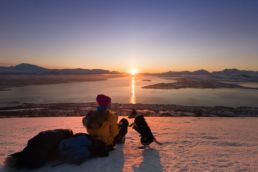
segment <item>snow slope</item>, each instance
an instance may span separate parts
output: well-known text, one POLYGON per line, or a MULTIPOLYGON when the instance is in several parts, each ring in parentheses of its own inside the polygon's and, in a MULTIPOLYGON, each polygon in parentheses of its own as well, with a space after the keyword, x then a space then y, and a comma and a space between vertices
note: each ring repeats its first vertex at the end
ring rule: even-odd
MULTIPOLYGON (((151 171, 155 172, 164 171, 221 171, 248 171, 253 172, 258 171, 258 118, 209 118, 181 117, 177 118, 153 117, 149 117, 147 120, 158 140, 164 143, 162 146, 152 144, 150 149, 141 150, 137 148, 140 144, 138 134, 130 128, 129 130, 125 144, 117 146, 115 151, 111 152, 109 157, 93 159, 87 161, 79 166, 66 164, 55 167, 47 166, 34 171, 39 172, 48 171, 53 172, 74 171, 78 172, 93 171, 109 172, 118 171, 151 171)), ((20 118, 0 119, 0 171, 9 171, 3 167, 3 160, 9 154, 22 149, 28 139, 43 130, 58 128, 70 128, 77 132, 83 132, 85 131, 81 123, 81 117, 51 117, 47 118, 20 118)))

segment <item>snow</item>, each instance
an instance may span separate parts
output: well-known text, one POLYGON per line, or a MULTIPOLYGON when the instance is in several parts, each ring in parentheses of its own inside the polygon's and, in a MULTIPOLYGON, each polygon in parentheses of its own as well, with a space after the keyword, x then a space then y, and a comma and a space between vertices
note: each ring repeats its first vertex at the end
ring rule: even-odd
MULTIPOLYGON (((150 117, 146 118, 156 137, 163 145, 152 144, 150 149, 137 149, 140 146, 138 134, 130 128, 124 145, 118 145, 115 150, 111 152, 110 157, 91 159, 79 166, 66 164, 55 167, 47 166, 34 171, 39 172, 48 171, 53 172, 74 171, 78 172, 91 171, 99 171, 103 172, 118 171, 152 171, 156 172, 163 171, 177 171, 175 172, 194 171, 248 171, 253 172, 258 171, 258 118, 223 118, 219 117, 209 118, 185 117, 171 118, 173 117, 150 117)), ((81 123, 81 117, 46 117, 44 118, 8 118, 0 119, 0 171, 8 171, 3 166, 3 161, 7 155, 23 148, 29 138, 43 130, 59 128, 70 128, 77 132, 86 132, 81 123)))

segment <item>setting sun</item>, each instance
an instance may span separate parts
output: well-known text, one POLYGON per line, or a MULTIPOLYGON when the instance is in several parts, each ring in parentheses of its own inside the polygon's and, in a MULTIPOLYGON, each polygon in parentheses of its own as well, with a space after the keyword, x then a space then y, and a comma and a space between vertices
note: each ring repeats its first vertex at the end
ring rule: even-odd
POLYGON ((136 75, 138 72, 139 71, 135 68, 131 68, 133 69, 130 69, 129 73, 132 75, 136 75))

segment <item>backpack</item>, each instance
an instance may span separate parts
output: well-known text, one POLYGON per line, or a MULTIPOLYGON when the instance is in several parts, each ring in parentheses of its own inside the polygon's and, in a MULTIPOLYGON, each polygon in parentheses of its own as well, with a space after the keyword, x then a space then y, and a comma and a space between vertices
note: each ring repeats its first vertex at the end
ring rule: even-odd
POLYGON ((91 129, 97 129, 101 127, 104 122, 108 117, 109 113, 110 112, 106 110, 102 110, 100 111, 92 111, 88 112, 88 113, 83 119, 83 124, 86 128, 91 129))
POLYGON ((59 144, 62 140, 70 137, 74 135, 73 134, 72 130, 66 129, 57 129, 55 130, 51 130, 43 131, 38 134, 30 139, 27 144, 27 145, 22 151, 12 154, 7 157, 6 162, 5 161, 6 166, 18 169, 24 168, 31 169, 39 168, 46 164, 47 162, 56 158, 58 158, 58 148, 59 144))
POLYGON ((97 157, 108 156, 108 149, 104 143, 98 140, 94 139, 89 135, 88 134, 78 133, 72 137, 64 140, 60 142, 59 149, 60 158, 62 162, 67 163, 79 165, 86 160, 92 157, 97 157))
POLYGON ((89 151, 89 146, 93 144, 92 143, 90 136, 86 134, 77 134, 70 138, 62 141, 59 146, 59 152, 61 160, 66 163, 77 164, 79 165, 80 164, 91 156, 90 149, 89 151))

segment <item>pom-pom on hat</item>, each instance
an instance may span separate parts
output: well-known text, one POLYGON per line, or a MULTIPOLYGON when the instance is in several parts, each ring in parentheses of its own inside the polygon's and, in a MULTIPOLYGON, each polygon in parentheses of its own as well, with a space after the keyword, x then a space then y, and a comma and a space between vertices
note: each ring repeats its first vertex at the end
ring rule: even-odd
POLYGON ((111 102, 111 98, 103 94, 99 94, 96 98, 96 100, 99 106, 108 106, 111 102))

